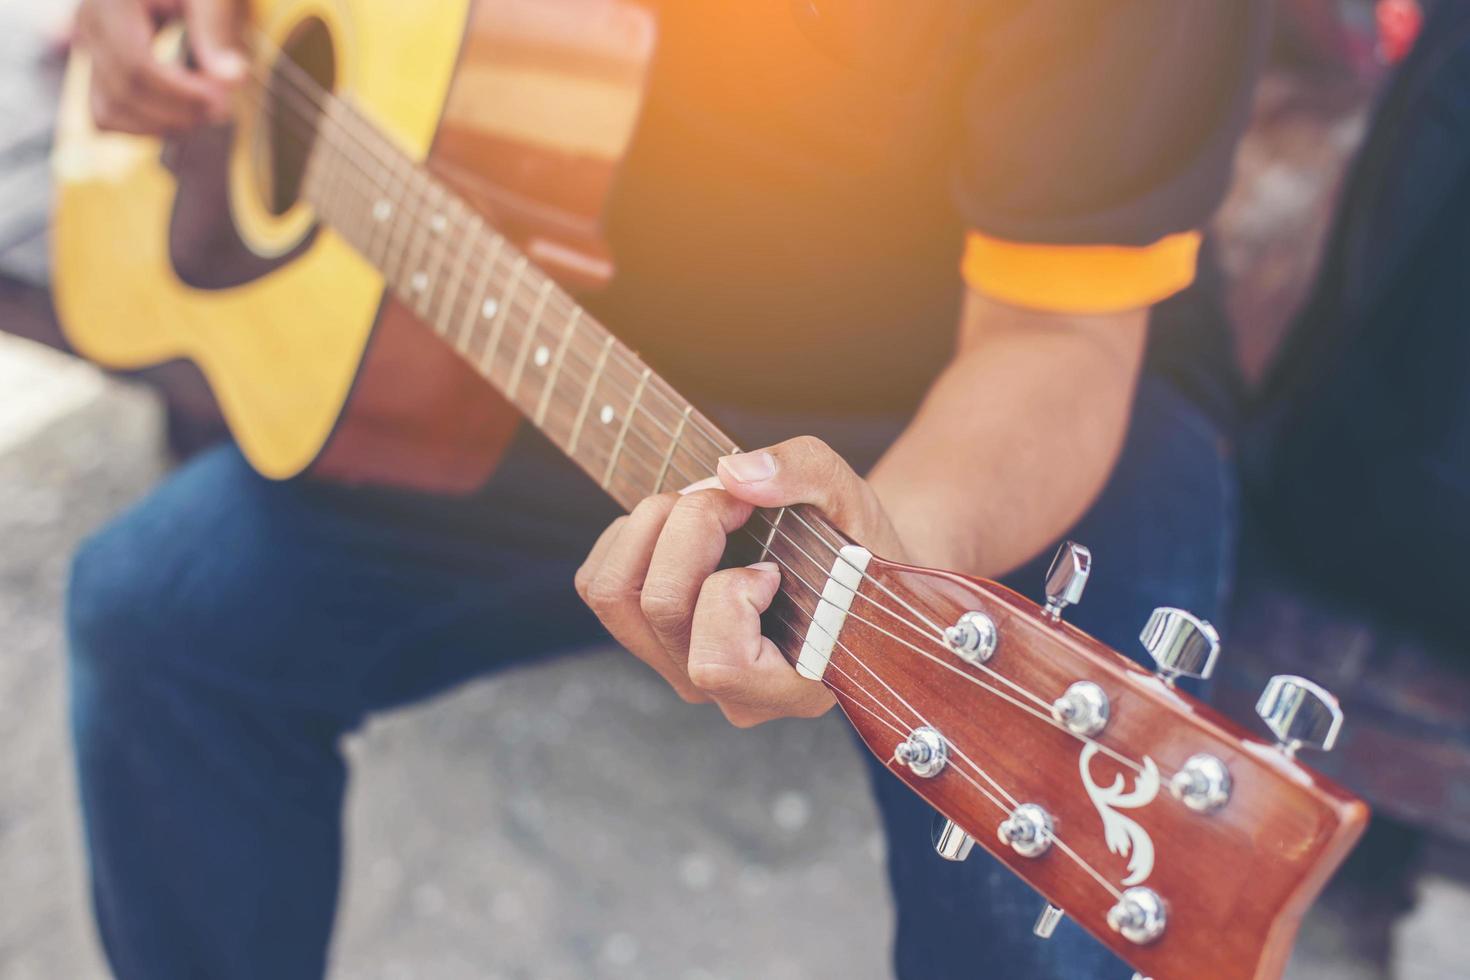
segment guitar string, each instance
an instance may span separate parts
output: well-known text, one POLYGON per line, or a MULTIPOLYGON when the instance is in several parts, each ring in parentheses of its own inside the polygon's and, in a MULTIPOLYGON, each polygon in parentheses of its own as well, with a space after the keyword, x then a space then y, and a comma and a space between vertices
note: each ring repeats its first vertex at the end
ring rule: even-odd
MULTIPOLYGON (((899 726, 890 723, 849 693, 837 688, 831 688, 840 701, 845 697, 902 738, 908 737, 900 726, 905 724, 900 716, 877 698, 837 664, 829 661, 829 667, 846 677, 852 685, 862 692, 897 721, 899 726)), ((1085 860, 1053 830, 1050 839, 1055 846, 1081 868, 1115 899, 1121 900, 1122 892, 1085 860)), ((981 785, 956 762, 953 771, 996 807, 1000 812, 1009 816, 1010 810, 981 785)), ((798 639, 803 633, 778 613, 775 618, 798 639)), ((956 750, 958 758, 974 767, 986 780, 991 779, 971 759, 956 750)), ((859 659, 839 641, 835 641, 840 648, 866 669, 859 659)), ((998 790, 1014 805, 1014 798, 996 783, 998 790)), ((884 760, 885 768, 892 768, 897 760, 891 757, 884 760)))
MULTIPOLYGON (((1060 852, 1066 855, 1115 898, 1121 900, 1122 892, 1116 887, 1061 838, 1054 828, 1050 839, 1060 852)), ((922 714, 918 712, 839 639, 813 618, 811 623, 824 631, 836 646, 852 658, 857 665, 867 672, 918 719, 920 724, 928 724, 922 714)), ((946 740, 958 759, 968 764, 983 778, 992 784, 1009 803, 1012 808, 1018 805, 1016 798, 955 744, 946 740)), ((956 763, 955 771, 995 805, 1003 813, 1009 815, 1010 811, 956 763)), ((887 711, 902 725, 902 719, 863 687, 848 673, 829 661, 828 666, 835 669, 887 711)), ((800 636, 799 632, 792 628, 793 634, 800 636)), ((903 732, 899 731, 900 736, 905 737, 903 732)), ((783 618, 777 613, 778 620, 783 618)))
MULTIPOLYGON (((1017 704, 1017 706, 1054 727, 1075 736, 1076 734, 1062 726, 1049 714, 1050 704, 1042 698, 1024 687, 992 669, 976 664, 983 671, 1045 709, 1045 712, 1032 710, 1023 705, 1017 704)), ((884 630, 885 634, 899 640, 912 649, 987 690, 1000 696, 1014 704, 1015 702, 971 675, 935 657, 916 646, 884 630)), ((942 649, 949 653, 949 647, 938 637, 926 634, 924 630, 916 626, 883 605, 864 595, 864 599, 877 606, 880 610, 926 639, 931 641, 938 642, 942 649)), ((822 546, 833 553, 837 559, 846 563, 856 571, 862 572, 851 564, 844 555, 818 532, 816 528, 806 521, 803 515, 796 509, 792 508, 792 516, 818 538, 822 546)), ((931 629, 938 630, 938 626, 899 596, 895 594, 883 583, 863 573, 863 578, 872 583, 891 598, 905 607, 910 612, 928 623, 931 629)), ((1097 745, 1099 749, 1114 758, 1121 763, 1141 772, 1143 767, 1106 746, 1081 736, 1076 736, 1082 741, 1097 745)), ((711 446, 723 452, 726 445, 705 430, 703 424, 696 419, 692 428, 707 440, 711 446)), ((645 409, 634 407, 634 411, 642 410, 644 415, 666 434, 672 437, 673 433, 654 416, 645 409)), ((768 528, 772 529, 785 540, 792 541, 789 537, 761 513, 761 518, 768 528)), ((591 366, 589 362, 582 356, 580 351, 574 348, 569 348, 568 352, 582 362, 584 366, 591 366)), ((632 429, 633 434, 646 444, 652 451, 657 452, 640 430, 632 429)), ((673 402, 662 390, 655 389, 656 393, 666 401, 671 408, 678 408, 677 403, 673 402)), ((440 258, 441 262, 448 257, 441 251, 445 246, 442 242, 437 246, 441 249, 440 258)), ((324 115, 325 120, 334 123, 340 122, 330 115, 324 115)), ((687 474, 682 474, 682 468, 674 464, 671 468, 687 477, 687 474)), ((426 192, 419 192, 419 198, 426 200, 426 192)), ((623 366, 631 370, 633 366, 624 361, 623 366)), ((420 228, 420 235, 414 237, 414 241, 422 238, 422 228, 420 228)), ((294 63, 287 59, 285 63, 294 67, 294 63)), ((337 99, 336 104, 345 104, 343 100, 337 99)), ((625 395, 628 389, 619 387, 625 395)), ((328 111, 326 107, 322 107, 324 114, 328 111)), ((358 145, 363 145, 360 139, 358 145)), ((559 300, 564 297, 556 296, 559 300)), ((571 308, 576 309, 573 303, 571 308)), ((528 324, 526 328, 531 329, 528 324)))
MULTIPOLYGON (((834 693, 840 698, 845 696, 855 705, 861 708, 903 740, 908 739, 908 732, 913 730, 913 722, 907 722, 895 711, 883 702, 837 663, 829 661, 828 668, 844 676, 850 685, 858 690, 894 721, 890 722, 854 696, 842 689, 833 688, 834 693)), ((1013 798, 1002 789, 1002 795, 1012 801, 1010 807, 982 787, 976 787, 1002 814, 1008 814, 1014 805, 1013 798)), ((787 629, 799 643, 803 635, 802 629, 778 613, 774 617, 779 625, 787 629)), ((891 754, 881 760, 886 768, 894 770, 900 765, 895 755, 891 754)), ((783 652, 784 659, 793 663, 792 658, 783 652)))
MULTIPOLYGON (((850 656, 856 664, 864 669, 871 675, 908 709, 913 712, 923 721, 922 715, 920 715, 899 695, 857 656, 819 623, 815 619, 815 609, 812 614, 812 618, 809 622, 808 627, 815 626, 820 629, 829 636, 836 645, 850 656)), ((857 618, 883 633, 900 642, 926 657, 980 685, 980 686, 1009 701, 1015 702, 1001 693, 985 685, 969 675, 961 671, 951 665, 936 658, 912 644, 872 623, 859 616, 857 618)), ((1062 840, 1056 840, 1055 842, 1060 850, 1066 853, 1081 867, 1085 870, 1106 889, 1116 896, 1120 895, 1108 881, 1099 874, 1068 846, 1062 840)), ((957 756, 965 762, 972 766, 982 776, 989 781, 1004 795, 1014 803, 1014 798, 1010 796, 998 782, 991 777, 977 764, 951 743, 957 756)), ((821 600, 821 593, 817 590, 789 565, 781 561, 782 566, 808 590, 812 594, 817 597, 819 603, 821 600)), ((999 809, 1004 809, 988 792, 966 773, 961 769, 957 767, 956 771, 972 784, 976 790, 987 796, 999 809)), ((821 567, 802 547, 782 531, 781 536, 790 543, 802 551, 803 555, 817 567, 820 572, 821 567)), ((923 632, 914 627, 912 623, 907 622, 878 603, 874 602, 882 611, 886 612, 893 618, 919 633, 923 636, 923 632)), ((871 693, 866 691, 850 674, 838 668, 838 672, 848 679, 852 683, 872 697, 871 693)), ((840 557, 840 554, 830 543, 818 536, 821 543, 840 557)), ((798 635, 798 631, 783 619, 783 624, 792 631, 793 635, 798 635)), ((795 607, 805 613, 805 609, 793 599, 791 601, 795 607)), ((803 525, 807 527, 815 536, 817 531, 804 521, 802 521, 803 525)), ((718 448, 723 448, 721 443, 715 441, 710 439, 711 443, 718 448)), ((845 693, 828 685, 830 689, 841 695, 845 693)), ((759 543, 761 539, 752 533, 751 537, 759 543)), ((653 450, 652 444, 645 439, 644 442, 653 450)), ((1016 704, 1017 707, 1027 710, 1024 705, 1016 704)), ((1050 723, 1052 720, 1044 717, 1041 719, 1050 723)), ((770 528, 774 531, 778 530, 773 524, 770 528)), ((657 424, 657 418, 649 417, 657 424)), ((873 702, 881 704, 875 697, 873 702)), ((779 556, 773 555, 778 561, 780 560, 779 556)), ((673 435, 665 429, 666 434, 673 435)), ((865 706, 858 705, 866 710, 865 706)), ((870 578, 869 581, 877 581, 870 578)), ((904 734, 900 730, 898 734, 904 734)), ((799 514, 793 516, 801 517, 799 514)), ((784 657, 786 652, 782 651, 784 657)))

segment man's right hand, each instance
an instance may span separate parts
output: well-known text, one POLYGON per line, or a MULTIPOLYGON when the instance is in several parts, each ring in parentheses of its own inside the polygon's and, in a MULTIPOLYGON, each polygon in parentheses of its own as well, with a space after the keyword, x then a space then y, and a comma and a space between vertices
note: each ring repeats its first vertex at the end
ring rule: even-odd
POLYGON ((230 115, 232 90, 245 78, 248 66, 237 40, 238 9, 236 0, 83 0, 78 13, 78 37, 94 60, 89 105, 100 128, 145 135, 169 135, 209 121, 222 121, 230 115), (183 18, 198 67, 162 62, 153 57, 153 40, 161 24, 183 18))

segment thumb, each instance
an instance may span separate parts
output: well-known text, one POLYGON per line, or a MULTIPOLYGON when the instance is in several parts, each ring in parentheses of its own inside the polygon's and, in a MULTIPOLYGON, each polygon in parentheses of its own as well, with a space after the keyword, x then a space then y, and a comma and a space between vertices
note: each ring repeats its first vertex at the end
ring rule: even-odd
POLYGON ((802 436, 759 451, 721 457, 716 471, 724 489, 736 498, 763 508, 808 504, 820 510, 835 526, 859 543, 892 559, 903 559, 903 550, 895 531, 873 489, 837 453, 816 437, 802 436))
POLYGON ((221 82, 233 84, 244 79, 248 65, 240 49, 239 28, 239 12, 235 0, 188 0, 184 13, 192 47, 204 73, 221 82))

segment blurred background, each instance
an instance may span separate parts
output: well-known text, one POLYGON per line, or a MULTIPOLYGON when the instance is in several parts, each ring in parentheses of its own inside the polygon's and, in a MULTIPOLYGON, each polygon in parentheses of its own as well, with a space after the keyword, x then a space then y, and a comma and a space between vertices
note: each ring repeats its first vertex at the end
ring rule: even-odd
MULTIPOLYGON (((734 733, 713 713, 686 708, 651 674, 610 650, 510 674, 375 723, 353 741, 346 898, 335 949, 336 978, 641 977, 883 977, 889 924, 880 835, 853 744, 837 717, 734 733)), ((90 920, 66 724, 60 605, 67 560, 78 539, 145 492, 180 455, 221 436, 220 424, 197 374, 173 365, 120 379, 65 355, 47 296, 48 148, 68 29, 67 3, 0 0, 0 747, 0 980, 79 980, 105 976, 90 920)), ((1271 672, 1309 673, 1343 698, 1349 720, 1337 752, 1313 761, 1370 799, 1377 819, 1369 836, 1308 919, 1291 978, 1439 980, 1470 976, 1470 677, 1445 646, 1318 586, 1310 570, 1248 540, 1220 699, 1248 724, 1254 693, 1271 672)), ((1260 379, 1313 272, 1341 174, 1384 75, 1370 2, 1282 0, 1279 41, 1241 157, 1235 188, 1216 223, 1244 370, 1260 379)))

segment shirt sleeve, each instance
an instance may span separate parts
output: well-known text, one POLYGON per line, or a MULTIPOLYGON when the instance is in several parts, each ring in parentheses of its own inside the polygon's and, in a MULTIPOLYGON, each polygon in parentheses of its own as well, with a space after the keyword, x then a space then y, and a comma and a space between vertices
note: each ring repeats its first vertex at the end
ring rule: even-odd
POLYGON ((975 38, 979 49, 962 96, 964 127, 954 178, 958 207, 970 229, 961 271, 972 287, 1005 303, 1064 312, 1106 312, 1152 305, 1192 282, 1201 228, 1222 199, 1229 182, 1236 145, 1245 126, 1268 34, 1269 0, 1038 0, 1008 6, 975 38))

